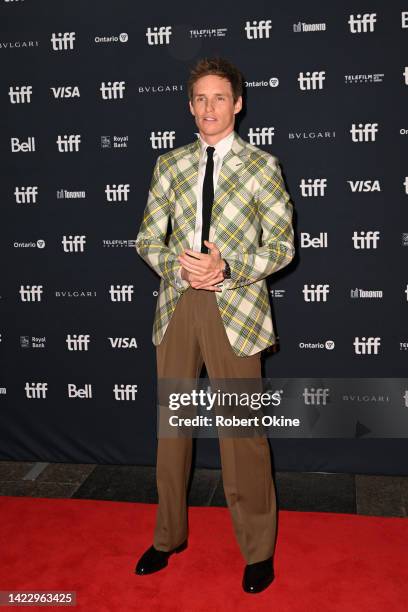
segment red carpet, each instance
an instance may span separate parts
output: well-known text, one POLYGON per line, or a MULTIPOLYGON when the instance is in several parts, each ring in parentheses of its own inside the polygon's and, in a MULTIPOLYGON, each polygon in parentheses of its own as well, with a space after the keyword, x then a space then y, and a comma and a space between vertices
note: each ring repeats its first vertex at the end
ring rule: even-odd
MULTIPOLYGON (((77 606, 69 609, 91 612, 164 611, 207 612, 220 611, 332 612, 406 611, 408 590, 408 520, 400 518, 383 518, 338 514, 280 511, 278 538, 275 559, 276 580, 266 591, 257 595, 246 594, 240 589, 244 563, 235 540, 227 508, 192 507, 189 511, 190 529, 189 548, 181 554, 172 556, 166 569, 152 576, 136 576, 133 572, 138 557, 151 543, 156 511, 155 505, 84 500, 0 497, 1 522, 0 527, 0 590, 54 590, 77 591, 77 606)), ((26 609, 44 610, 52 608, 35 606, 26 609)))

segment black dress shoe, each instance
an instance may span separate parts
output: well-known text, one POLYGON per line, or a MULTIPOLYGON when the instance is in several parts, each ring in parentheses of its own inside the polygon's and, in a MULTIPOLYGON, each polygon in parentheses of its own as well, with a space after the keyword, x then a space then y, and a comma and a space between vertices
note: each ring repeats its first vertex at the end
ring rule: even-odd
POLYGON ((252 564, 246 565, 244 573, 242 585, 244 590, 249 593, 259 593, 268 587, 274 579, 274 573, 272 561, 272 557, 268 558, 268 559, 258 562, 252 564))
POLYGON ((169 551, 163 551, 156 549, 153 545, 148 549, 145 552, 141 557, 138 562, 135 569, 135 573, 141 575, 149 574, 160 570, 164 568, 168 565, 168 557, 172 554, 181 552, 187 548, 187 539, 181 545, 169 551))

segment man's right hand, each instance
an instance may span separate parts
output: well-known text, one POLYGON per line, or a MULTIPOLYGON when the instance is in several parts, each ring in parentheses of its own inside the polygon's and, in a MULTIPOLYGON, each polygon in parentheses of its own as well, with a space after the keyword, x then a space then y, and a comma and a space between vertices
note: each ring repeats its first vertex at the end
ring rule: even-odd
MULTIPOLYGON (((190 284, 194 289, 194 283, 201 283, 202 281, 193 273, 189 271, 182 267, 181 270, 181 278, 186 281, 190 283, 190 284)), ((201 288, 206 290, 217 291, 219 292, 223 290, 217 286, 220 281, 215 281, 215 284, 210 284, 201 288)))

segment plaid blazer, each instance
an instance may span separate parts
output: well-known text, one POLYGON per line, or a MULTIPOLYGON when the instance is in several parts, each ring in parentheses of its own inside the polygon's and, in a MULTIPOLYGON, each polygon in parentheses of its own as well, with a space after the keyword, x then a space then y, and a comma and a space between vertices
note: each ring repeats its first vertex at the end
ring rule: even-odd
MULTIPOLYGON (((222 291, 215 293, 220 314, 231 346, 238 356, 252 355, 276 342, 272 319, 266 277, 287 265, 294 256, 294 238, 292 222, 293 207, 283 181, 277 158, 245 141, 234 130, 234 137, 230 151, 224 157, 214 197, 209 235, 209 241, 214 242, 230 265, 232 278, 222 281, 222 291)), ((200 138, 194 142, 165 152, 157 158, 142 221, 136 240, 136 251, 161 278, 154 319, 152 339, 154 346, 160 343, 181 295, 190 286, 188 282, 176 277, 181 265, 176 257, 186 248, 192 248, 196 217, 196 194, 200 148, 200 138), (171 223, 172 232, 166 241, 169 218, 171 223)))

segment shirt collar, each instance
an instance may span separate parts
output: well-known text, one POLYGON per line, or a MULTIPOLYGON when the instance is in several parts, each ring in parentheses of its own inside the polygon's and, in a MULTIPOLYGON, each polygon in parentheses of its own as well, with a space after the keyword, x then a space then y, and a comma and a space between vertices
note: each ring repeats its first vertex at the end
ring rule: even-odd
MULTIPOLYGON (((234 138, 234 129, 232 132, 219 141, 214 145, 215 149, 215 153, 222 159, 230 149, 234 138)), ((208 146, 211 146, 206 142, 204 140, 199 133, 199 137, 201 146, 201 153, 204 154, 208 146)))

